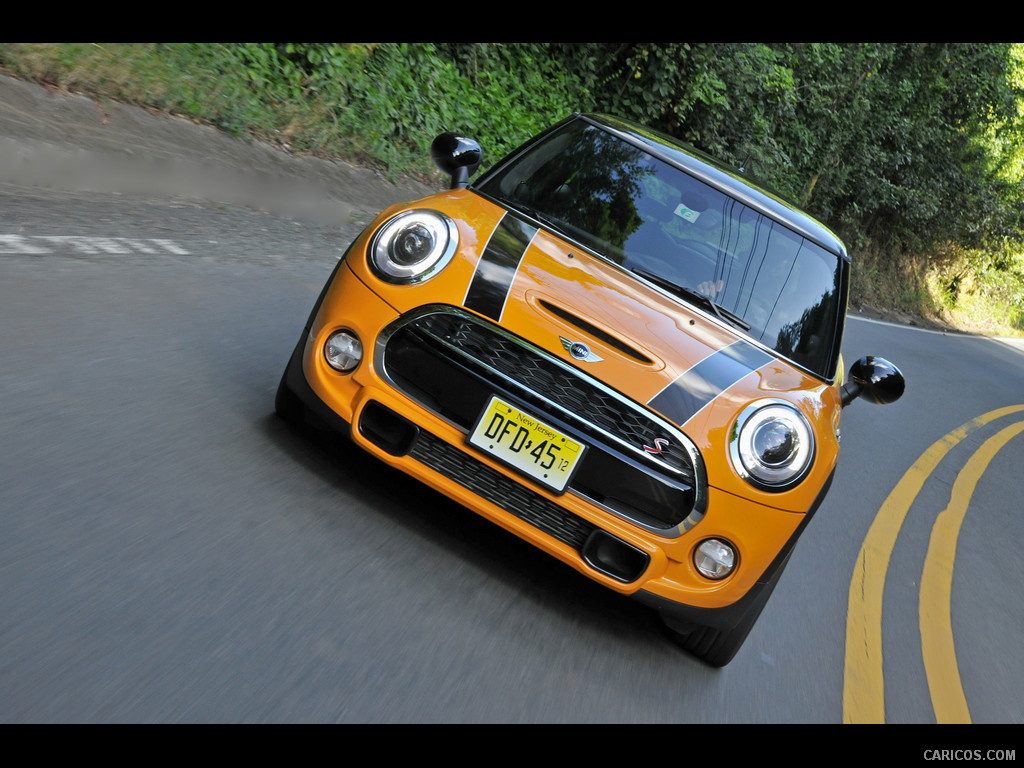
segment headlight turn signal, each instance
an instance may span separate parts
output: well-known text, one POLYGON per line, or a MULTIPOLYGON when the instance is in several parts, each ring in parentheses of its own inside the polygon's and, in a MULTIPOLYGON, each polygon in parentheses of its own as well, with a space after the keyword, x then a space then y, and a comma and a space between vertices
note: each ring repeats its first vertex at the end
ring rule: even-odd
POLYGON ((802 479, 811 465, 815 448, 813 432, 806 418, 793 406, 780 400, 762 400, 749 405, 737 419, 730 434, 730 453, 735 470, 754 486, 763 490, 778 491, 791 487, 802 479))
POLYGON ((398 284, 408 284, 422 282, 435 275, 447 265, 456 251, 458 244, 458 231, 454 222, 448 217, 436 211, 425 209, 417 209, 399 214, 383 225, 373 237, 369 247, 369 264, 376 275, 385 281, 398 284))

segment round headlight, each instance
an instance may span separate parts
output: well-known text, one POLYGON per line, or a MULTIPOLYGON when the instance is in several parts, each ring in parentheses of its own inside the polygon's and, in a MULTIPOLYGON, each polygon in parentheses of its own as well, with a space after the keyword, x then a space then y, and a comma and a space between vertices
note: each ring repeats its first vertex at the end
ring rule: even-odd
POLYGON ((431 277, 445 267, 454 254, 458 244, 458 230, 451 219, 436 211, 422 209, 401 213, 383 225, 373 237, 369 250, 369 264, 377 276, 389 282, 401 284, 421 282, 431 277))
POLYGON ((810 467, 814 453, 814 436, 807 419, 794 407, 780 401, 771 400, 754 403, 742 412, 734 425, 730 438, 730 451, 735 468, 750 484, 765 490, 783 490, 798 482, 810 467))

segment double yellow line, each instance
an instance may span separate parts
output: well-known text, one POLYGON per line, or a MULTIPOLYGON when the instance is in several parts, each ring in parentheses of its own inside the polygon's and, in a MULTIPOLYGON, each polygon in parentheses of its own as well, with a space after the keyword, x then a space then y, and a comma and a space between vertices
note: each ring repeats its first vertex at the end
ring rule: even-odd
MULTIPOLYGON (((1024 405, 1016 405, 988 412, 957 428, 929 447, 904 475, 882 505, 863 542, 849 587, 843 707, 845 723, 885 723, 882 645, 882 603, 888 563, 905 517, 928 477, 948 453, 970 433, 1001 417, 1024 410, 1024 405)), ((975 452, 955 480, 949 505, 935 520, 921 580, 919 610, 923 657, 936 719, 939 723, 971 721, 956 665, 949 609, 953 567, 958 533, 975 486, 993 457, 1014 436, 1024 430, 1024 420, 1003 429, 975 452)))

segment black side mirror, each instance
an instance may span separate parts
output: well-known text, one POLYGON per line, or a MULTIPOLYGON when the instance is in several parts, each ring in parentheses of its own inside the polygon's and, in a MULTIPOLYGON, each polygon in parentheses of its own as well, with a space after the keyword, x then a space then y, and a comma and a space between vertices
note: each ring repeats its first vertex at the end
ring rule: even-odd
POLYGON ((451 176, 451 185, 453 189, 467 186, 469 182, 469 177, 478 169, 482 155, 480 146, 475 140, 452 133, 445 133, 435 138, 431 146, 431 156, 436 165, 445 173, 451 176))
POLYGON ((903 375, 895 365, 880 357, 867 356, 859 359, 850 368, 849 381, 841 387, 842 406, 846 406, 859 396, 865 396, 875 404, 889 404, 899 399, 905 391, 905 380, 903 375))

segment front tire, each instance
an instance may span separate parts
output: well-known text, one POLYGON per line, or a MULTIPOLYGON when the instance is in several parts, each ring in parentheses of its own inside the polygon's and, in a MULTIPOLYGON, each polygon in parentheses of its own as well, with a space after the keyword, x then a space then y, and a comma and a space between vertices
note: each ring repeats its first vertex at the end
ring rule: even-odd
POLYGON ((304 406, 301 401, 287 385, 290 363, 281 378, 275 398, 275 412, 283 419, 292 424, 298 424, 304 422, 304 406))
POLYGON ((306 419, 306 407, 299 396, 292 390, 288 383, 294 369, 301 369, 305 335, 304 333, 293 350, 280 380, 275 397, 275 410, 280 417, 291 424, 303 424, 306 419))
POLYGON ((730 663, 744 643, 763 610, 782 575, 789 556, 756 597, 738 624, 730 628, 724 629, 709 626, 693 625, 686 627, 678 625, 666 616, 662 616, 666 631, 673 642, 688 652, 712 666, 723 667, 730 663))

